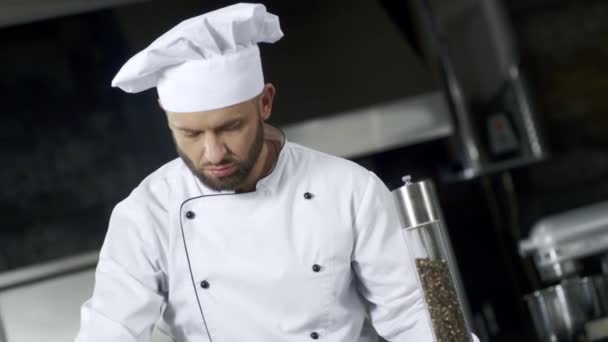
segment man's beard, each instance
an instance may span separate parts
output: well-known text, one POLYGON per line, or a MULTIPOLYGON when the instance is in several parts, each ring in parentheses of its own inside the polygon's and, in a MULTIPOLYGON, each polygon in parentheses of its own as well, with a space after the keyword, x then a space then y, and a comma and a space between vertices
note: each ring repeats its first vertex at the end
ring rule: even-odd
POLYGON ((261 119, 256 130, 255 138, 248 152, 245 160, 241 161, 233 156, 226 156, 217 166, 221 167, 229 165, 233 165, 237 168, 233 173, 227 176, 219 178, 206 175, 203 168, 199 169, 195 166, 192 160, 190 159, 177 147, 177 151, 179 155, 194 175, 207 187, 215 191, 230 191, 235 190, 242 186, 252 170, 261 152, 264 140, 264 131, 261 119))

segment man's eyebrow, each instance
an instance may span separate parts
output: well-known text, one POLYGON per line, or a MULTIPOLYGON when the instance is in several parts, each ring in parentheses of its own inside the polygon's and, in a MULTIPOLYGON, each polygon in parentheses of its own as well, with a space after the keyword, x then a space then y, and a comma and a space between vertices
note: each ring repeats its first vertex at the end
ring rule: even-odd
POLYGON ((220 130, 221 130, 229 127, 241 121, 241 118, 233 118, 235 119, 231 119, 222 124, 218 127, 215 129, 220 130))
MULTIPOLYGON (((227 121, 223 123, 213 130, 222 130, 242 121, 242 118, 235 118, 227 121)), ((181 127, 176 125, 172 125, 173 128, 179 130, 187 132, 194 133, 202 132, 202 130, 198 129, 194 129, 185 127, 181 127)))
POLYGON ((201 130, 188 128, 184 127, 180 127, 178 126, 172 125, 174 129, 175 129, 187 132, 195 133, 196 132, 201 132, 201 130))

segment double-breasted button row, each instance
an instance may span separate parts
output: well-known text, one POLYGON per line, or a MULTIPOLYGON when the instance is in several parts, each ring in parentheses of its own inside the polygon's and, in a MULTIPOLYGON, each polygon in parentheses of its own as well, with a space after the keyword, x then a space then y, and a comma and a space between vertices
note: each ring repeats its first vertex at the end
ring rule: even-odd
MULTIPOLYGON (((195 218, 196 216, 196 214, 192 211, 188 210, 190 211, 186 211, 185 216, 186 218, 191 220, 195 218)), ((313 194, 309 192, 305 192, 304 194, 304 198, 308 200, 312 199, 313 198, 313 194)))
MULTIPOLYGON (((312 270, 315 272, 320 272, 322 268, 319 264, 315 264, 312 266, 312 270)), ((315 332, 312 332, 310 335, 311 338, 315 340, 319 339, 320 336, 319 333, 315 332)))

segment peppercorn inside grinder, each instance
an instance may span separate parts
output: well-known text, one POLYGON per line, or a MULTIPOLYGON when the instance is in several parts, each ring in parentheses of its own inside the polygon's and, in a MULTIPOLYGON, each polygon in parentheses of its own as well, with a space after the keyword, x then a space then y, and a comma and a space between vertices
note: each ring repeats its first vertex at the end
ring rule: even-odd
POLYGON ((442 217, 433 183, 429 180, 411 182, 410 176, 403 177, 405 185, 392 191, 400 217, 403 232, 422 292, 436 342, 473 342, 467 312, 464 306, 465 298, 449 242, 442 224, 442 217))

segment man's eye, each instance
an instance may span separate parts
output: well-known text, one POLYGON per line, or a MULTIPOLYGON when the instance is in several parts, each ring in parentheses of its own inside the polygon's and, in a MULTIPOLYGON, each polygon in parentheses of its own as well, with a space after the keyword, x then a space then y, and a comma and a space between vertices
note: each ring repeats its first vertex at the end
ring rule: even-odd
POLYGON ((236 122, 232 124, 227 127, 226 126, 226 130, 230 131, 237 130, 241 127, 241 122, 236 122))
POLYGON ((193 138, 198 136, 200 133, 201 132, 191 131, 185 131, 184 130, 183 135, 189 138, 193 138))

